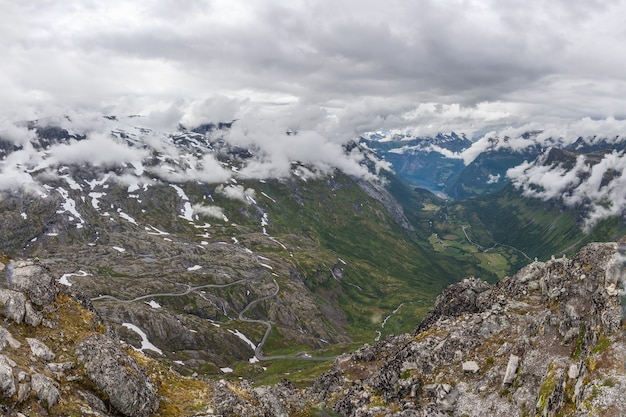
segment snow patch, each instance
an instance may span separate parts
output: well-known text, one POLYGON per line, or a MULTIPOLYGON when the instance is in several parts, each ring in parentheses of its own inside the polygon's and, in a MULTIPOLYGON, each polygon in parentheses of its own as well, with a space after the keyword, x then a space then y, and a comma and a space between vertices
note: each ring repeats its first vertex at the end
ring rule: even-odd
POLYGON ((138 225, 134 218, 133 218, 129 215, 121 211, 121 209, 118 209, 118 212, 119 216, 131 223, 137 225, 138 225))
POLYGON ((94 192, 92 192, 87 195, 92 198, 91 203, 94 208, 94 209, 99 210, 99 199, 107 194, 104 193, 94 192))
POLYGON ((170 233, 163 231, 160 230, 153 226, 149 225, 149 227, 145 227, 145 230, 149 231, 146 233, 153 235, 169 235, 170 233), (151 229, 155 232, 150 231, 151 229))
POLYGON ((161 350, 149 341, 146 334, 140 328, 133 324, 129 323, 123 323, 122 326, 127 328, 133 331, 139 335, 142 339, 141 344, 141 348, 135 350, 143 351, 146 350, 151 350, 161 355, 163 354, 161 350))
MULTIPOLYGON (((82 228, 84 221, 82 217, 76 208, 76 201, 69 197, 68 191, 58 186, 57 190, 65 201, 61 206, 63 210, 57 210, 57 213, 61 213, 68 212, 74 217, 78 218, 79 222, 76 226, 78 228, 82 228)), ((71 217, 70 220, 74 220, 71 217)))
POLYGON ((256 350, 256 345, 247 337, 242 333, 240 331, 236 330, 227 329, 228 331, 239 338, 251 347, 253 351, 256 350))
POLYGON ((82 277, 92 275, 82 270, 79 270, 78 273, 71 273, 65 274, 58 279, 57 281, 61 284, 69 287, 72 286, 72 282, 67 279, 72 276, 80 276, 82 277))

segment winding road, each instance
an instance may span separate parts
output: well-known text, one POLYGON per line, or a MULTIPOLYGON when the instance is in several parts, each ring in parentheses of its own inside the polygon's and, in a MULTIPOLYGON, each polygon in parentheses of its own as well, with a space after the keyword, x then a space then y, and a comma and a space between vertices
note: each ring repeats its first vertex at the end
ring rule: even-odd
MULTIPOLYGON (((247 311, 258 303, 272 298, 278 295, 280 287, 275 278, 272 279, 276 288, 273 293, 250 302, 239 312, 238 319, 244 322, 261 324, 265 326, 266 330, 261 340, 256 346, 254 352, 254 356, 260 361, 265 361, 281 359, 291 359, 311 361, 325 361, 334 360, 337 356, 321 357, 304 356, 292 355, 281 355, 267 356, 263 354, 263 347, 267 340, 272 330, 272 325, 270 321, 257 319, 251 319, 244 316, 247 311)), ((131 299, 122 299, 109 295, 101 295, 97 297, 91 298, 91 301, 96 301, 109 300, 122 303, 131 303, 157 297, 177 297, 184 296, 201 289, 212 288, 224 288, 243 283, 253 281, 253 279, 244 279, 225 284, 208 284, 199 286, 191 287, 184 291, 179 293, 153 293, 141 296, 131 299)))
POLYGON ((120 299, 116 297, 109 295, 101 295, 97 297, 91 298, 91 301, 110 300, 123 303, 130 303, 150 298, 159 297, 174 297, 183 296, 201 289, 208 288, 224 288, 229 287, 233 285, 242 283, 252 281, 252 279, 244 279, 236 281, 226 284, 209 284, 200 286, 190 287, 182 293, 153 293, 142 296, 137 297, 133 299, 128 300, 120 299))
POLYGON ((488 248, 486 249, 482 246, 477 243, 472 241, 469 237, 466 231, 467 226, 463 224, 462 229, 462 230, 466 238, 469 243, 486 252, 491 249, 499 245, 500 246, 506 247, 514 250, 519 252, 526 258, 530 261, 532 262, 532 260, 526 253, 519 249, 509 245, 498 243, 495 244, 492 248, 488 248))

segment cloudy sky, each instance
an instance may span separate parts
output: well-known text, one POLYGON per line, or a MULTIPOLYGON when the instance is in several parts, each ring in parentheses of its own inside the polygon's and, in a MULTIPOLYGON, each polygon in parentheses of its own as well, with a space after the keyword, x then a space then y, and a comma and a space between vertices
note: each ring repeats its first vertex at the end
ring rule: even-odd
POLYGON ((34 118, 67 111, 101 111, 111 114, 144 114, 162 120, 163 124, 239 118, 275 119, 293 129, 313 129, 343 137, 370 130, 410 127, 418 133, 463 131, 475 137, 489 130, 532 123, 547 125, 569 124, 585 119, 626 118, 626 1, 598 0, 415 0, 304 0, 145 0, 139 1, 101 0, 0 0, 0 91, 0 105, 5 119, 34 118))

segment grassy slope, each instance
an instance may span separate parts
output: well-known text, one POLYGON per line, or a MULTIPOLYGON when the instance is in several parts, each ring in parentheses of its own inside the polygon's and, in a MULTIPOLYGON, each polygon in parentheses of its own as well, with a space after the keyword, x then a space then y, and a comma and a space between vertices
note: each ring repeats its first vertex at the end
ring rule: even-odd
POLYGON ((526 252, 529 257, 543 260, 548 259, 553 255, 557 256, 574 253, 584 245, 592 241, 606 241, 619 239, 626 231, 626 227, 616 218, 607 219, 599 223, 591 230, 586 233, 581 229, 578 211, 564 210, 558 204, 532 199, 523 198, 510 186, 509 186, 500 192, 490 196, 469 200, 463 203, 467 211, 472 213, 490 235, 492 240, 488 241, 489 237, 486 233, 483 237, 486 245, 497 242, 513 246, 526 252))
POLYGON ((332 179, 303 182, 299 181, 285 183, 271 182, 266 183, 264 192, 276 199, 278 203, 271 206, 270 221, 279 238, 279 234, 297 235, 304 239, 318 243, 320 253, 310 257, 301 256, 295 260, 309 288, 339 304, 347 316, 350 334, 357 339, 371 340, 377 330, 385 332, 411 331, 432 303, 437 294, 450 283, 459 279, 460 270, 454 266, 439 262, 438 256, 417 243, 395 224, 383 206, 367 197, 355 183, 341 174, 332 179), (393 318, 388 320, 384 329, 380 327, 385 317, 393 312, 401 303, 406 303, 393 318), (343 268, 343 276, 335 278, 331 272, 332 267, 343 268))

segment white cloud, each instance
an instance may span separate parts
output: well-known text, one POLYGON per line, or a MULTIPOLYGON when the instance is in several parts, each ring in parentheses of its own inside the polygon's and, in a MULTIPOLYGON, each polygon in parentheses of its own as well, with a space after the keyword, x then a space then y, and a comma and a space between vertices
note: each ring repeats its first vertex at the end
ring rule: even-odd
POLYGON ((239 200, 248 204, 251 204, 251 199, 255 199, 255 190, 248 188, 247 189, 241 185, 220 185, 215 189, 216 193, 221 194, 225 196, 230 199, 239 200))
POLYGON ((626 177, 624 173, 626 169, 626 153, 614 151, 603 156, 599 163, 592 165, 585 161, 585 155, 577 156, 574 166, 568 169, 556 162, 550 165, 545 164, 548 152, 534 162, 526 162, 507 171, 507 175, 516 187, 522 190, 525 196, 537 198, 544 200, 561 199, 563 203, 571 207, 582 206, 587 211, 585 223, 586 227, 592 227, 599 219, 623 214, 626 209, 626 177))
POLYGON ((210 217, 221 219, 223 220, 226 217, 224 213, 223 208, 216 206, 206 206, 199 204, 194 204, 193 209, 194 213, 204 215, 210 217))
POLYGON ((621 28, 626 2, 583 1, 526 2, 470 1, 382 2, 370 0, 312 1, 188 1, 184 7, 170 0, 130 3, 118 0, 106 2, 69 0, 62 2, 37 1, 0 3, 3 66, 0 70, 0 105, 11 120, 39 118, 52 114, 66 114, 68 109, 92 110, 118 114, 144 114, 160 129, 181 121, 189 125, 209 119, 216 121, 241 117, 243 109, 257 105, 268 110, 299 102, 292 115, 302 131, 310 129, 330 138, 332 133, 304 123, 323 108, 335 121, 339 136, 380 129, 412 127, 418 135, 430 135, 443 131, 462 131, 472 135, 536 121, 542 125, 566 123, 583 118, 626 117, 626 34, 621 28), (194 102, 187 112, 176 113, 182 102, 194 102))
POLYGON ((60 144, 50 147, 48 150, 50 156, 46 159, 45 165, 74 164, 79 164, 86 163, 95 166, 105 166, 109 167, 120 166, 136 161, 141 161, 148 156, 149 152, 147 150, 139 148, 133 148, 105 133, 93 133, 87 139, 66 144, 60 144))

